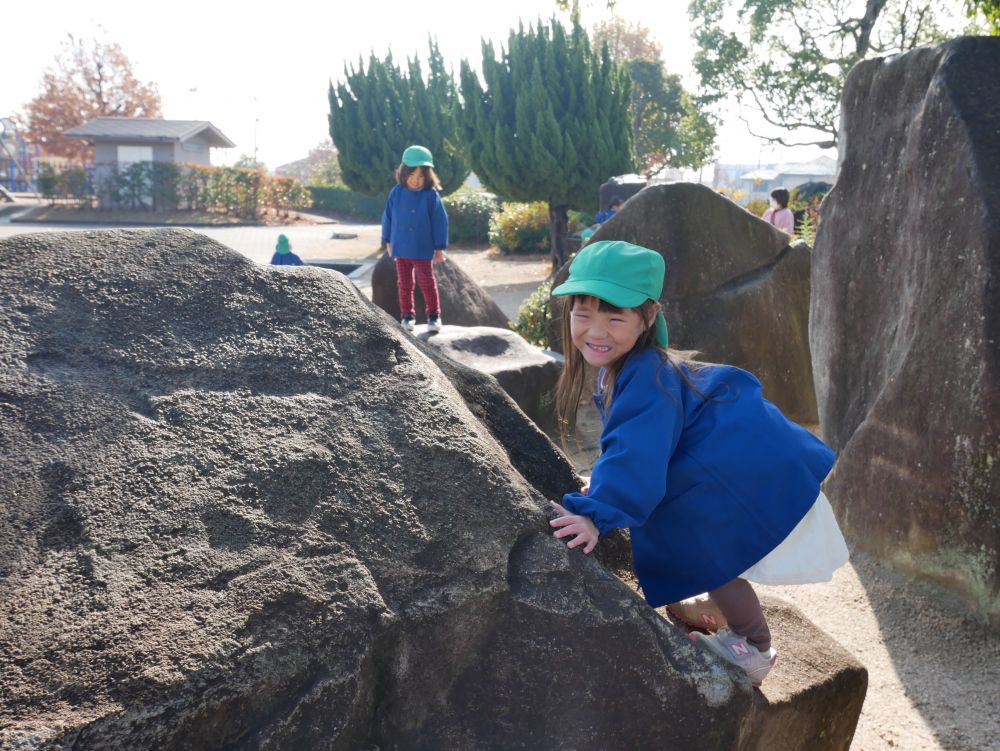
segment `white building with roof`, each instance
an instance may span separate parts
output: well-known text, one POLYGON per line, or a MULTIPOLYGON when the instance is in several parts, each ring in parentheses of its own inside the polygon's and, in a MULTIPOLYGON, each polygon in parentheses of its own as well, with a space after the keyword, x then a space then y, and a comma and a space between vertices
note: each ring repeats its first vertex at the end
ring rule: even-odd
POLYGON ((99 117, 65 132, 65 136, 82 139, 95 147, 95 163, 105 165, 141 162, 174 162, 210 166, 210 148, 231 148, 236 145, 208 121, 170 120, 153 118, 99 117))
POLYGON ((836 180, 837 162, 833 158, 822 156, 809 162, 803 163, 782 164, 753 170, 740 175, 738 179, 738 187, 744 191, 746 201, 757 199, 767 200, 772 190, 782 187, 790 190, 795 187, 810 182, 824 182, 832 184, 836 180))

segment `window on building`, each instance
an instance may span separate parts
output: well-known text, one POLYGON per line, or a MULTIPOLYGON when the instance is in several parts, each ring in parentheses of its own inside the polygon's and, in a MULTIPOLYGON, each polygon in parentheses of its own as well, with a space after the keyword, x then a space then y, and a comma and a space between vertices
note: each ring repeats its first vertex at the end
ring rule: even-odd
POLYGON ((130 163, 146 161, 153 161, 153 150, 152 146, 127 145, 117 145, 117 161, 120 163, 130 163))

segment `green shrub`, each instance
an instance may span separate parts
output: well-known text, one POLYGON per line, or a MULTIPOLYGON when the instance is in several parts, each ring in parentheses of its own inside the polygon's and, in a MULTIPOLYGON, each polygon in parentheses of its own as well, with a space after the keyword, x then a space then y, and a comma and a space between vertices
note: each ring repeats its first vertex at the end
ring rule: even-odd
POLYGON ((503 210, 491 217, 489 227, 489 241, 504 253, 516 254, 527 253, 546 253, 550 251, 550 236, 548 206, 545 202, 519 203, 505 203, 503 210))
POLYGON ((449 242, 484 243, 489 241, 490 219, 500 208, 500 203, 497 197, 490 193, 478 192, 453 194, 443 199, 449 221, 449 242))
POLYGON ((344 186, 327 185, 325 186, 308 186, 308 191, 312 194, 313 207, 326 209, 358 218, 377 222, 381 220, 381 216, 385 206, 386 196, 373 197, 354 192, 344 186))
POLYGON ((518 310, 516 320, 511 324, 511 328, 531 344, 546 349, 551 349, 546 328, 548 317, 548 304, 552 287, 552 281, 545 281, 522 303, 518 310))

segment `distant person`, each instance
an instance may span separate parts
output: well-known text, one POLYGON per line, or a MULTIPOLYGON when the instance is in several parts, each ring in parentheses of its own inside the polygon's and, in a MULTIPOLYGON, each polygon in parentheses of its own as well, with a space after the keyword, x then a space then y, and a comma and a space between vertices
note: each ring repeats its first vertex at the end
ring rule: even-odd
POLYGON ((602 224, 614 216, 621 207, 623 203, 622 199, 617 196, 613 196, 607 210, 599 210, 595 215, 595 220, 597 224, 602 224))
POLYGON ((793 236, 795 229, 795 218, 793 213, 788 207, 790 196, 789 191, 783 188, 777 188, 770 193, 770 207, 764 213, 762 217, 767 222, 793 236))
POLYGON ((303 261, 298 255, 291 251, 291 247, 288 239, 285 234, 279 234, 274 254, 271 260, 271 264, 276 265, 283 265, 300 266, 304 265, 303 261))
POLYGON ((587 487, 564 495, 551 522, 555 537, 588 555, 611 529, 629 527, 634 568, 648 604, 656 609, 705 592, 715 611, 715 634, 692 633, 690 637, 746 672, 753 686, 759 686, 776 661, 770 629, 750 581, 765 584, 800 584, 829 581, 834 571, 848 561, 848 550, 821 484, 833 465, 834 453, 811 433, 792 422, 763 397, 760 380, 737 367, 697 363, 686 353, 668 349, 668 328, 660 305, 666 263, 658 252, 622 241, 597 241, 582 249, 571 263, 567 280, 552 290, 552 297, 567 297, 561 312, 565 362, 556 389, 555 403, 564 445, 569 431, 575 431, 577 412, 590 373, 597 371, 595 401, 602 420, 601 450, 587 487))
POLYGON ((439 195, 440 181, 434 170, 432 153, 424 146, 412 145, 405 150, 396 173, 397 184, 390 190, 382 217, 382 241, 391 257, 395 260, 402 329, 412 332, 415 322, 414 291, 414 273, 425 301, 428 331, 438 332, 442 325, 439 295, 434 270, 434 263, 444 261, 448 238, 448 216, 439 195))

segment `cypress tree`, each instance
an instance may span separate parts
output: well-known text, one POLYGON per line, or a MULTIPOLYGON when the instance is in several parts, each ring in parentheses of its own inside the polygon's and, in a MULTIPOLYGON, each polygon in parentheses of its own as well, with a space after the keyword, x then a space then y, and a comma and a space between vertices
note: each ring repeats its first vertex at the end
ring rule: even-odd
POLYGON ((612 176, 632 171, 634 165, 630 116, 630 82, 627 71, 612 63, 605 46, 598 55, 592 51, 587 35, 575 21, 569 34, 555 18, 547 26, 540 22, 526 31, 522 24, 510 33, 506 50, 498 60, 491 42, 483 42, 482 82, 465 59, 461 63, 460 83, 462 98, 461 124, 472 169, 489 189, 509 199, 523 201, 548 201, 553 268, 559 268, 566 261, 567 208, 592 209, 596 206, 599 185, 612 176))
POLYGON ((331 137, 338 150, 343 182, 354 191, 373 196, 386 193, 395 182, 394 174, 404 148, 418 143, 431 150, 444 195, 454 192, 470 173, 459 138, 457 87, 453 77, 447 70, 436 43, 431 39, 428 63, 429 74, 425 81, 419 59, 408 60, 405 73, 394 62, 390 52, 383 61, 371 54, 367 66, 359 59, 357 66, 345 67, 344 81, 329 86, 329 125, 331 137))

